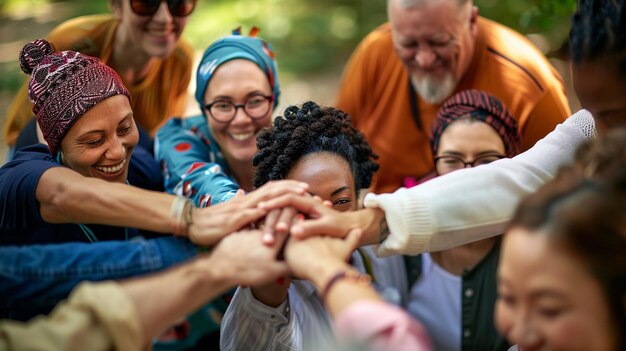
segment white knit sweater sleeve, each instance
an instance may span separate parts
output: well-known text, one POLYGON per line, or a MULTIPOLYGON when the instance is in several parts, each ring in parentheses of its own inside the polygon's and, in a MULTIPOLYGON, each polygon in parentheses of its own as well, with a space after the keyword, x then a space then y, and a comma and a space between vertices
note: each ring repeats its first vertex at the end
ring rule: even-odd
POLYGON ((383 210, 391 233, 378 247, 377 254, 381 256, 396 254, 416 255, 422 252, 443 250, 503 233, 505 228, 521 198, 534 191, 543 184, 554 177, 561 166, 572 162, 576 149, 596 135, 592 116, 587 110, 581 110, 570 117, 544 138, 536 143, 532 148, 512 159, 503 159, 489 165, 457 171, 437 178, 410 189, 402 188, 391 194, 368 194, 365 199, 365 207, 378 207, 383 210))

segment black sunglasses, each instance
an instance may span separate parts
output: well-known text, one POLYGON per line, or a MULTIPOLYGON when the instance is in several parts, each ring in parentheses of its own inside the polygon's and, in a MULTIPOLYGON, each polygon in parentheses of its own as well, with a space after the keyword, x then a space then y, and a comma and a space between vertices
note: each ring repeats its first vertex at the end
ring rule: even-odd
MULTIPOLYGON (((130 0, 130 5, 133 12, 140 16, 153 16, 158 10, 163 0, 130 0)), ((197 0, 167 0, 167 6, 172 16, 183 17, 190 15, 194 10, 197 0)))

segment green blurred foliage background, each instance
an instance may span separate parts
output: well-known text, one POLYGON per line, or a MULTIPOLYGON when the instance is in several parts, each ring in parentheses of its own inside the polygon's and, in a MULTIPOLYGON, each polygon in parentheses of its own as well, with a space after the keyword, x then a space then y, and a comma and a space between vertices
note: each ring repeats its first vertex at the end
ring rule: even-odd
MULTIPOLYGON (((184 35, 199 51, 203 50, 211 41, 230 32, 235 27, 242 25, 245 34, 254 24, 262 29, 260 36, 272 43, 276 49, 281 75, 304 79, 311 75, 327 74, 338 75, 352 50, 368 32, 386 21, 386 0, 199 0, 197 8, 191 18, 184 35)), ((9 93, 16 90, 23 78, 16 61, 19 48, 27 41, 45 35, 52 28, 66 19, 82 15, 109 11, 108 0, 0 0, 0 92, 9 93)), ((569 24, 569 18, 575 8, 576 0, 474 0, 482 15, 510 26, 531 37, 544 52, 554 54, 566 40, 569 24)))

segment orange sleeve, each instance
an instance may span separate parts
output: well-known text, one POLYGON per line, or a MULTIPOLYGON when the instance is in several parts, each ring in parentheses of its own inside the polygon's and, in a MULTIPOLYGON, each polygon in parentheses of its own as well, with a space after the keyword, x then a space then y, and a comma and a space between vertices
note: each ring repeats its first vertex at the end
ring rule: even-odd
POLYGON ((20 132, 23 128, 33 116, 32 109, 32 104, 29 99, 28 94, 28 79, 26 79, 12 101, 8 109, 3 128, 3 135, 8 146, 9 145, 14 145, 20 132))
POLYGON ((53 44, 54 48, 58 51, 69 50, 71 43, 75 41, 76 39, 75 33, 77 32, 77 28, 73 28, 70 31, 67 25, 61 24, 50 32, 47 38, 48 41, 53 44))
POLYGON ((562 84, 554 84, 542 97, 537 103, 532 111, 528 116, 526 121, 521 121, 524 126, 522 133, 522 150, 526 150, 533 146, 536 142, 554 130, 556 126, 561 123, 571 115, 569 104, 562 84))

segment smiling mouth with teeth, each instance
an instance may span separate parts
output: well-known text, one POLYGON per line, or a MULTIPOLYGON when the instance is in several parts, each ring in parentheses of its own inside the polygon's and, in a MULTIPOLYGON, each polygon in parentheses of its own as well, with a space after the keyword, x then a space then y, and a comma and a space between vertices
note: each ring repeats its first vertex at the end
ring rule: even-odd
POLYGON ((234 133, 230 133, 230 136, 234 139, 239 141, 243 141, 248 139, 253 136, 254 136, 255 133, 253 132, 249 132, 247 133, 236 134, 234 133))
POLYGON ((125 161, 124 161, 119 164, 115 166, 107 167, 102 167, 94 166, 94 168, 95 168, 101 172, 106 173, 116 173, 120 171, 124 167, 125 161))

